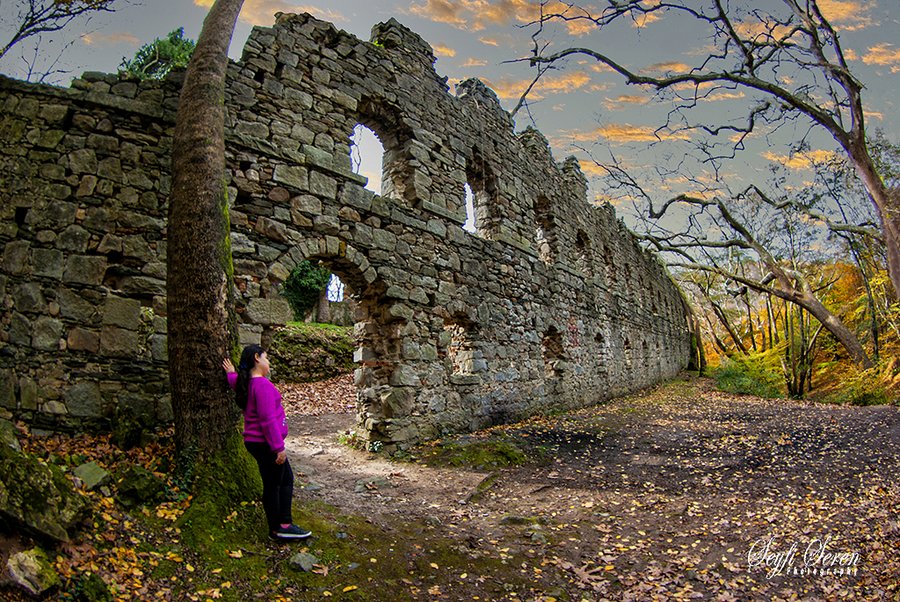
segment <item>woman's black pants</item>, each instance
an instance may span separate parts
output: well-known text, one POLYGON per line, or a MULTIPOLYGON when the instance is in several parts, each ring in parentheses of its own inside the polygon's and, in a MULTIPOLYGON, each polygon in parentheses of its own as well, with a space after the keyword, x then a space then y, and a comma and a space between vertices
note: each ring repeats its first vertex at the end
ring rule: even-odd
POLYGON ((245 441, 245 445, 248 451, 254 458, 258 465, 263 484, 263 496, 262 501, 270 532, 277 530, 280 524, 292 524, 292 502, 294 477, 288 460, 279 465, 275 462, 277 454, 272 451, 267 443, 245 441))

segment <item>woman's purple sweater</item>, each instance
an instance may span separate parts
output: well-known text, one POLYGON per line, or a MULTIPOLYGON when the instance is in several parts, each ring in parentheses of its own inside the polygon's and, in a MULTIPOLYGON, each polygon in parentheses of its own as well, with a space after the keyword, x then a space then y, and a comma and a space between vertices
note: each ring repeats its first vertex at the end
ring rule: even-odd
MULTIPOLYGON (((244 411, 244 426, 243 437, 246 442, 252 442, 267 443, 273 452, 277 454, 285 449, 284 441, 288 433, 285 411, 281 403, 281 395, 277 388, 264 376, 250 377, 248 388, 248 399, 247 406, 244 411)), ((236 372, 227 373, 229 386, 235 390, 238 376, 236 372)))

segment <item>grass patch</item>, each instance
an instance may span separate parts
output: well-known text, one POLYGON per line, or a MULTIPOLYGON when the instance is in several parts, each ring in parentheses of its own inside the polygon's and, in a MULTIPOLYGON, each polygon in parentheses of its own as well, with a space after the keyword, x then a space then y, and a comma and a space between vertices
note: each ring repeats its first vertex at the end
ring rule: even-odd
POLYGON ((419 450, 418 456, 427 466, 466 467, 481 470, 520 466, 529 462, 529 457, 521 447, 506 438, 475 440, 465 437, 451 440, 442 440, 423 446, 419 450))

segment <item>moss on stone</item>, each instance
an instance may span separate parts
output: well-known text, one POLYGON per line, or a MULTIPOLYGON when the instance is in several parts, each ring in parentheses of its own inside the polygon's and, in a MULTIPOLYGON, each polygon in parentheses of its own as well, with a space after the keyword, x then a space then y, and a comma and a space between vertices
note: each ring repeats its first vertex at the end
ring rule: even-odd
POLYGON ((327 379, 353 371, 353 354, 355 347, 351 328, 326 324, 296 322, 279 329, 276 333, 268 350, 274 377, 278 382, 309 382, 327 379))

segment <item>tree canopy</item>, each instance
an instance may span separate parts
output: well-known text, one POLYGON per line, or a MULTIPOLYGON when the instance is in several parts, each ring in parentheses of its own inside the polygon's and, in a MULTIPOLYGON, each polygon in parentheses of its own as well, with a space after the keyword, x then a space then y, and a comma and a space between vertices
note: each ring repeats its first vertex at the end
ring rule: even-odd
POLYGON ((184 37, 184 27, 172 31, 164 38, 156 38, 153 42, 143 45, 135 54, 131 60, 123 59, 119 69, 123 74, 141 79, 163 79, 172 69, 185 68, 188 64, 196 45, 195 41, 184 37))

